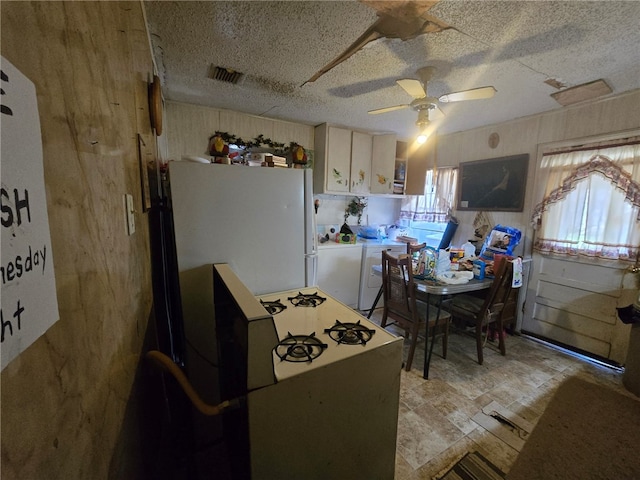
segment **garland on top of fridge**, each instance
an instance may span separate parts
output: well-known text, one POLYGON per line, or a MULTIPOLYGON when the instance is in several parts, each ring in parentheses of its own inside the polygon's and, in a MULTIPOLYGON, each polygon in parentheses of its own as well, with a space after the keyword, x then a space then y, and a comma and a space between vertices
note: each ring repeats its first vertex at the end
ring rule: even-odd
POLYGON ((261 134, 252 140, 246 141, 241 138, 227 132, 216 131, 209 139, 210 144, 217 137, 222 139, 226 145, 230 144, 247 149, 265 146, 274 149, 274 153, 286 153, 294 151, 298 147, 305 149, 294 142, 290 142, 286 147, 284 143, 274 142, 270 138, 266 138, 261 134))

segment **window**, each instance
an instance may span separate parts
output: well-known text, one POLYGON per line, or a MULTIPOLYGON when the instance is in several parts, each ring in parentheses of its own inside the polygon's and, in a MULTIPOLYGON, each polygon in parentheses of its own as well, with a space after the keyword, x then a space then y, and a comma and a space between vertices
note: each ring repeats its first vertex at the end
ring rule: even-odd
POLYGON ((435 180, 433 170, 429 170, 426 174, 424 195, 407 195, 401 206, 400 219, 417 233, 422 233, 418 236, 420 242, 425 241, 431 246, 437 246, 447 225, 456 196, 458 169, 453 167, 438 168, 435 180))
POLYGON ((401 209, 400 218, 416 222, 446 223, 448 220, 447 216, 452 208, 456 193, 458 168, 446 167, 437 169, 437 174, 435 180, 433 170, 428 171, 426 177, 424 195, 408 195, 404 200, 401 209))
POLYGON ((574 256, 595 257, 626 261, 635 261, 640 245, 640 136, 632 138, 569 150, 557 150, 544 153, 538 174, 544 191, 543 200, 534 208, 533 219, 536 230, 534 249, 541 253, 552 253, 574 256))

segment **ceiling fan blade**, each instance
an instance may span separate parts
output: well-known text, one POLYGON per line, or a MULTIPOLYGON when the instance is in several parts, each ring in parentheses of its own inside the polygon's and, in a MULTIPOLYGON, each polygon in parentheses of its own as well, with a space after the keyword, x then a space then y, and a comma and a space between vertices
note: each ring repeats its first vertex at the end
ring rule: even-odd
POLYGON ((337 58, 314 74, 310 79, 304 82, 301 86, 303 86, 307 83, 313 82, 332 69, 352 56, 370 42, 381 38, 380 33, 376 31, 377 25, 380 20, 379 20, 371 26, 342 53, 337 58))
POLYGON ((481 87, 474 89, 467 90, 445 94, 438 98, 439 101, 444 103, 468 100, 485 99, 493 97, 497 90, 492 86, 487 86, 485 87, 481 87))
POLYGON ((382 108, 369 111, 367 112, 370 114, 379 114, 389 112, 406 108, 410 107, 409 103, 404 105, 399 105, 382 108))
POLYGON ((426 92, 420 81, 415 79, 400 79, 395 82, 406 91, 410 95, 415 98, 423 98, 427 96, 426 92))
POLYGON ((360 0, 360 2, 374 9, 377 13, 381 21, 378 26, 378 30, 385 38, 398 38, 404 41, 412 39, 422 34, 437 33, 452 27, 427 12, 440 0, 360 0))
POLYGON ((432 121, 438 120, 444 118, 444 114, 442 110, 439 107, 435 106, 435 107, 430 109, 429 112, 429 120, 432 121))

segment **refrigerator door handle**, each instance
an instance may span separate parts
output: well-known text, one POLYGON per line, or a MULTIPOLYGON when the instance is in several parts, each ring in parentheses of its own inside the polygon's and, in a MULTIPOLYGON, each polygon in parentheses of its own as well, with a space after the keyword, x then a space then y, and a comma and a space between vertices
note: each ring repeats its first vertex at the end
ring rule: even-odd
POLYGON ((305 276, 305 286, 310 287, 317 286, 317 268, 318 258, 317 254, 312 254, 310 255, 305 255, 305 269, 306 267, 305 276))
POLYGON ((318 251, 317 226, 313 195, 313 184, 312 169, 304 169, 304 186, 305 218, 305 254, 310 255, 315 255, 318 251))

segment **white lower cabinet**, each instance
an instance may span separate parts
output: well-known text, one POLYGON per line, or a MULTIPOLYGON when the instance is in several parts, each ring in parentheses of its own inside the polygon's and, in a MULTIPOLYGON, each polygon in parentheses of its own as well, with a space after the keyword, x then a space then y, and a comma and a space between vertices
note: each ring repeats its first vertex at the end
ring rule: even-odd
POLYGON ((346 305, 356 309, 358 302, 362 255, 362 244, 337 244, 321 245, 318 250, 317 281, 318 287, 346 305))

